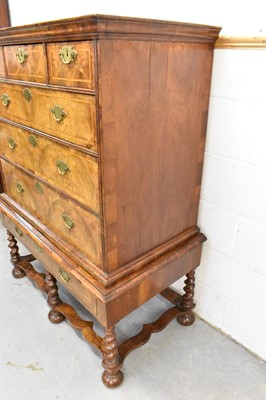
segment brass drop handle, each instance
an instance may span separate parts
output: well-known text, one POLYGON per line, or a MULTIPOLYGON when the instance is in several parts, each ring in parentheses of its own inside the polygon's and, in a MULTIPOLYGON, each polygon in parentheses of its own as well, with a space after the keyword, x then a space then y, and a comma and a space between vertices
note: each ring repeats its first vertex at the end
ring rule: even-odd
POLYGON ((77 52, 72 46, 63 46, 59 51, 59 53, 58 53, 61 59, 64 64, 69 64, 74 61, 74 60, 77 56, 78 53, 77 52))
POLYGON ((19 182, 16 183, 16 188, 19 193, 23 193, 25 190, 25 189, 21 183, 19 182))
POLYGON ((65 162, 61 160, 57 160, 56 163, 56 165, 60 174, 64 175, 69 172, 71 171, 69 167, 65 162))
POLYGON ((31 134, 30 134, 28 138, 29 143, 35 148, 38 144, 38 139, 35 135, 31 134))
POLYGON ((18 236, 21 237, 23 236, 23 234, 21 230, 17 227, 15 227, 15 230, 18 236))
POLYGON ((19 63, 22 64, 25 62, 29 55, 25 48, 18 48, 16 52, 16 57, 19 63))
POLYGON ((57 122, 61 122, 67 115, 65 111, 58 105, 56 105, 51 109, 51 113, 52 113, 54 117, 57 122))
POLYGON ((1 97, 2 105, 3 103, 4 107, 6 107, 10 104, 11 100, 9 96, 7 95, 9 94, 3 93, 1 97))
POLYGON ((8 144, 9 146, 12 150, 15 149, 15 148, 17 145, 16 141, 11 137, 8 139, 8 144))
POLYGON ((67 283, 70 281, 70 278, 66 271, 62 269, 59 270, 60 276, 63 280, 64 281, 67 283))
POLYGON ((74 225, 75 226, 74 222, 69 215, 68 215, 64 213, 62 216, 62 218, 66 226, 69 230, 73 229, 74 225))

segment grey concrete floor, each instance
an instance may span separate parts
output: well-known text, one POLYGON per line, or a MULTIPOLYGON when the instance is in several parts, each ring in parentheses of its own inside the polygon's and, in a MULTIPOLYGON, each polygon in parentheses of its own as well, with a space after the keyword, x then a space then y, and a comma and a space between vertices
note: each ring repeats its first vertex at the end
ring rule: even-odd
MULTIPOLYGON (((47 318, 48 310, 44 296, 32 284, 26 277, 19 281, 12 278, 5 232, 0 225, 0 250, 1 264, 0 295, 1 299, 0 316, 1 325, 0 334, 0 400, 24 400, 28 399, 53 400, 88 400, 112 399, 144 400, 266 400, 266 364, 232 341, 198 319, 192 327, 182 327, 174 321, 162 332, 154 335, 148 343, 128 356, 123 369, 125 376, 123 384, 118 388, 111 390, 104 387, 101 381, 101 359, 97 352, 91 347, 65 321, 59 325, 52 325, 47 318)), ((138 332, 144 322, 149 322, 158 317, 161 312, 169 306, 169 302, 157 296, 119 323, 116 329, 119 339, 122 340, 138 332)), ((61 298, 75 306, 83 317, 90 318, 84 308, 60 287, 61 298)), ((101 333, 101 329, 96 323, 96 330, 101 333)))

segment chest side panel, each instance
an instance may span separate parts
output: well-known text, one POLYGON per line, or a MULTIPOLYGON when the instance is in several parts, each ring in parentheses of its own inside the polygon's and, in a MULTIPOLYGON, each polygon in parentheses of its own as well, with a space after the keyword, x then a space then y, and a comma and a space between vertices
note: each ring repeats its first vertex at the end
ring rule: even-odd
POLYGON ((212 46, 207 44, 143 41, 115 41, 101 40, 99 44, 99 99, 102 118, 101 123, 101 136, 102 172, 107 264, 108 272, 112 272, 169 240, 196 225, 201 178, 209 96, 212 59, 212 46))

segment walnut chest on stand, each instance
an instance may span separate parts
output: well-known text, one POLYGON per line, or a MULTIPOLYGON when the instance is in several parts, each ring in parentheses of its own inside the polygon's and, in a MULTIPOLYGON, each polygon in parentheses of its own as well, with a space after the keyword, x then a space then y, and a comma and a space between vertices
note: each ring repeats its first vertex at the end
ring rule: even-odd
POLYGON ((66 318, 74 328, 81 330, 85 339, 103 354, 103 381, 109 388, 119 385, 124 377, 121 370, 124 359, 132 350, 147 342, 152 332, 161 331, 174 317, 183 325, 193 324, 194 271, 199 264, 204 236, 196 225, 199 201, 211 76, 213 50, 220 28, 191 24, 99 15, 83 17, 4 29, 0 29, 0 151, 3 188, 0 197, 0 212, 2 223, 7 229, 14 278, 22 278, 26 275, 34 281, 36 286, 47 293, 50 321, 57 324, 66 318), (139 334, 121 344, 117 342, 114 325, 148 300, 159 293, 174 304, 156 321, 145 326, 139 334), (103 338, 95 333, 92 322, 82 320, 71 306, 61 301, 58 292, 57 280, 82 303, 104 328, 103 338), (187 276, 183 296, 178 295, 169 286, 183 275, 187 276), (45 273, 36 272, 30 262, 37 258, 45 268, 45 273), (31 252, 28 256, 20 256, 17 240, 31 252))

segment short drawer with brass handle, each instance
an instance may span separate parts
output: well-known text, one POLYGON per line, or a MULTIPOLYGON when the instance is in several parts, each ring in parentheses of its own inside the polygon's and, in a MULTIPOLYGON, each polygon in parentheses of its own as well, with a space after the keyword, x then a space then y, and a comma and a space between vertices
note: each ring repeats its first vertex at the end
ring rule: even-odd
POLYGON ((99 194, 98 171, 98 163, 96 158, 73 149, 70 149, 40 135, 31 133, 27 131, 0 121, 0 155, 20 165, 26 169, 35 172, 36 176, 40 177, 55 187, 63 191, 68 195, 98 213, 99 211, 99 194))
POLYGON ((47 83, 46 62, 45 53, 45 49, 44 45, 40 44, 36 44, 34 45, 20 45, 4 46, 4 54, 6 62, 6 69, 7 77, 11 79, 43 83, 47 83))
POLYGON ((79 87, 94 90, 95 86, 94 79, 94 41, 83 41, 79 42, 75 42, 47 43, 47 56, 48 62, 49 80, 51 84, 79 87))
POLYGON ((16 85, 0 82, 1 110, 1 115, 6 118, 46 133, 50 135, 82 146, 97 152, 96 135, 96 120, 95 97, 92 95, 77 93, 65 92, 57 90, 49 90, 39 87, 33 87, 29 88, 18 84, 16 85))
POLYGON ((101 242, 101 223, 99 218, 72 201, 30 175, 15 167, 7 161, 2 160, 1 163, 6 185, 6 194, 12 198, 26 210, 32 214, 37 218, 45 225, 47 229, 53 232, 61 238, 73 246, 78 254, 83 253, 98 266, 101 266, 102 261, 101 242))

